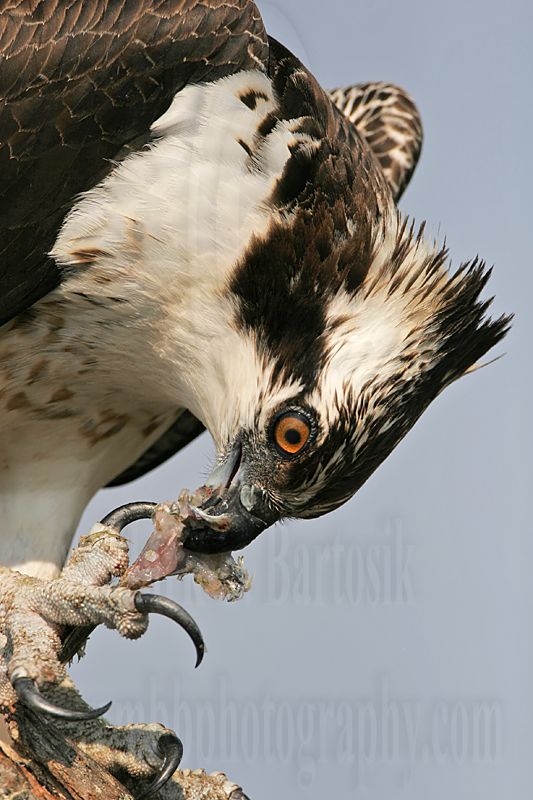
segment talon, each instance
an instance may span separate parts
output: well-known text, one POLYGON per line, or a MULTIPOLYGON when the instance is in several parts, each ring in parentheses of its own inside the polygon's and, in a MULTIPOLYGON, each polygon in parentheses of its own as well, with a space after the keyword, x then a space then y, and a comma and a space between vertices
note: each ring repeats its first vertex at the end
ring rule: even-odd
POLYGON ((13 686, 19 698, 26 706, 39 713, 43 712, 57 718, 73 722, 91 720, 101 716, 108 711, 111 705, 111 701, 101 707, 96 709, 76 710, 66 709, 53 703, 41 694, 34 680, 28 677, 20 677, 13 680, 13 686))
POLYGON ((183 753, 183 746, 178 737, 172 734, 165 734, 160 739, 158 743, 158 748, 163 759, 163 766, 155 778, 145 790, 139 795, 137 795, 137 800, 144 800, 152 796, 164 786, 172 776, 178 767, 181 761, 183 753))
POLYGON ((108 514, 101 520, 101 524, 114 529, 120 533, 126 526, 136 521, 143 519, 150 519, 154 511, 157 507, 157 503, 140 501, 121 506, 108 514))
POLYGON ((134 601, 136 609, 141 613, 145 614, 156 613, 167 617, 178 623, 189 635, 196 649, 197 657, 195 667, 198 667, 202 660, 205 652, 205 644, 200 630, 197 624, 190 614, 178 604, 171 600, 160 595, 137 592, 134 601))

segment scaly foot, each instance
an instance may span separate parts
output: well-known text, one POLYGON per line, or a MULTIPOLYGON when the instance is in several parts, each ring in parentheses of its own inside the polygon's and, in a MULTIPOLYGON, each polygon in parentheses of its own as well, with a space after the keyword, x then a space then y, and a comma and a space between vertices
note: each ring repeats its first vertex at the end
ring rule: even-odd
POLYGON ((107 767, 113 762, 117 769, 127 770, 137 764, 134 774, 147 776, 161 769, 161 775, 155 780, 167 779, 178 766, 181 755, 181 744, 172 732, 159 726, 129 726, 123 729, 115 729, 96 718, 106 711, 110 704, 98 709, 90 709, 81 698, 66 675, 63 648, 65 631, 72 626, 86 627, 104 624, 128 638, 139 638, 147 629, 149 612, 161 613, 174 619, 189 633, 197 649, 197 664, 201 661, 204 649, 201 633, 192 619, 181 607, 165 598, 109 584, 112 578, 121 577, 128 565, 128 550, 126 540, 114 531, 98 524, 89 535, 83 538, 58 577, 47 582, 0 567, 0 707, 10 711, 19 700, 36 712, 49 714, 68 723, 82 723, 79 730, 71 729, 71 738, 82 739, 92 748, 98 743, 97 753, 103 754, 108 742, 107 767), (93 720, 93 729, 87 728, 88 720, 93 720), (115 753, 111 759, 109 750, 115 753))

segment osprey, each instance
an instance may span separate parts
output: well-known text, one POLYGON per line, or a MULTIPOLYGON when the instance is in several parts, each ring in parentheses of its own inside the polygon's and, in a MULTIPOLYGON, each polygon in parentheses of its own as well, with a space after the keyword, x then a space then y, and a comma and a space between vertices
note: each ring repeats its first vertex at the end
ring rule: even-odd
MULTIPOLYGON (((2 174, 0 340, 0 595, 4 625, 2 698, 5 706, 17 699, 11 684, 31 704, 40 685, 48 711, 64 673, 58 659, 62 626, 105 623, 132 637, 146 629, 146 612, 162 609, 138 593, 103 585, 124 567, 111 542, 98 552, 99 578, 72 559, 60 575, 80 514, 98 488, 134 479, 174 454, 206 428, 215 440, 218 460, 209 482, 214 494, 198 512, 206 524, 190 531, 184 546, 203 554, 240 549, 280 518, 314 518, 347 502, 400 441, 434 398, 468 370, 507 333, 509 317, 490 320, 481 293, 490 274, 478 258, 449 273, 446 253, 398 213, 396 204, 416 167, 423 134, 416 106, 402 90, 386 84, 365 84, 327 94, 299 60, 267 34, 252 0, 121 0, 5 0, 0 21, 0 169, 2 174), (27 635, 29 608, 41 641, 27 635), (225 526, 213 524, 223 512, 225 526)), ((174 608, 171 613, 200 641, 192 623, 174 608)), ((77 719, 88 718, 77 700, 77 719)))

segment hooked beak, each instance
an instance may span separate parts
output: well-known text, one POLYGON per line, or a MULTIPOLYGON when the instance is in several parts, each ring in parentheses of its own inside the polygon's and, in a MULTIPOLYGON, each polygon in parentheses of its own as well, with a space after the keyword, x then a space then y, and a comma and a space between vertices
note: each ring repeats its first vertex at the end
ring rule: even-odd
POLYGON ((188 521, 186 534, 183 543, 188 550, 206 554, 228 552, 244 548, 268 527, 280 519, 280 515, 269 506, 265 491, 247 480, 247 470, 242 443, 238 441, 225 460, 214 469, 206 482, 206 486, 212 489, 212 494, 201 506, 194 509, 194 517, 188 521))

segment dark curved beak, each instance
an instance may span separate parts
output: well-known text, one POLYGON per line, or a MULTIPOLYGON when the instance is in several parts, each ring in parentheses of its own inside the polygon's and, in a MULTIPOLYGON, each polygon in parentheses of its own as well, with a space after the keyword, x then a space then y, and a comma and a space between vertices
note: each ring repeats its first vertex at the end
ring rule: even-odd
POLYGON ((225 461, 217 466, 206 481, 206 485, 213 490, 212 496, 199 507, 193 509, 194 514, 188 521, 183 543, 188 550, 208 554, 228 552, 244 548, 266 529, 280 519, 280 515, 269 505, 267 493, 260 487, 249 481, 244 449, 241 442, 237 442, 225 461))

